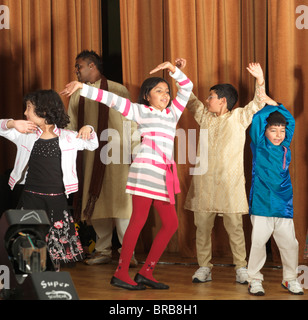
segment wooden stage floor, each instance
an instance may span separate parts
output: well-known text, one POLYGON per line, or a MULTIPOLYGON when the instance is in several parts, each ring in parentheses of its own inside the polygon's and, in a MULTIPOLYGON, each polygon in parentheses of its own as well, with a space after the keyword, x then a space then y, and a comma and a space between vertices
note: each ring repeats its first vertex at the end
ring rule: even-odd
MULTIPOLYGON (((263 284, 265 291, 265 296, 261 297, 251 296, 248 292, 247 285, 242 285, 235 282, 235 271, 230 261, 219 259, 213 259, 214 267, 212 271, 212 281, 205 283, 192 283, 192 276, 198 267, 195 259, 182 258, 175 254, 164 254, 156 268, 154 274, 156 279, 169 285, 170 290, 160 290, 148 289, 137 292, 114 287, 109 284, 111 278, 117 266, 117 262, 115 259, 111 264, 88 266, 81 262, 77 263, 75 268, 62 268, 61 271, 68 271, 71 275, 80 300, 111 300, 115 301, 126 300, 212 300, 308 300, 308 293, 305 289, 305 294, 301 296, 293 295, 281 287, 282 273, 281 267, 276 267, 270 263, 266 263, 262 271, 264 275, 264 280, 263 284)), ((138 268, 130 268, 130 274, 132 278, 141 269, 141 263, 139 263, 138 268)), ((135 255, 139 261, 144 261, 145 256, 135 255)))

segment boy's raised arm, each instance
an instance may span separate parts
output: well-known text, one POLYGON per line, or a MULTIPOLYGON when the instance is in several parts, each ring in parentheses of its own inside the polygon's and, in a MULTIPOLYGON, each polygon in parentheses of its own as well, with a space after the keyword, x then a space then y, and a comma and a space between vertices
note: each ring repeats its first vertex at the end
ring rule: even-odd
POLYGON ((265 83, 263 71, 260 64, 258 63, 250 63, 247 69, 250 74, 256 78, 255 91, 254 97, 252 101, 245 106, 244 108, 240 108, 240 121, 242 125, 246 128, 248 128, 251 123, 253 115, 260 110, 265 106, 265 104, 261 99, 260 97, 260 93, 263 89, 265 92, 265 83))
POLYGON ((254 113, 256 112, 265 106, 265 104, 260 98, 260 93, 263 89, 265 93, 265 83, 263 71, 261 65, 258 63, 250 63, 247 69, 250 74, 256 78, 256 85, 254 99, 253 98, 253 103, 256 105, 257 109, 254 113))
POLYGON ((271 98, 265 93, 265 89, 263 88, 261 88, 259 93, 258 95, 262 103, 264 103, 268 105, 276 106, 280 105, 278 103, 271 98))

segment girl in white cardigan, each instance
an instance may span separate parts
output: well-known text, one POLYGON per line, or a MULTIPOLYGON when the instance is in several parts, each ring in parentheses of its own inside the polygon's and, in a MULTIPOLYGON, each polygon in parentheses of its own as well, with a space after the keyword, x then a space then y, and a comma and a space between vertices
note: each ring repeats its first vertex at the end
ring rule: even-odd
POLYGON ((54 90, 40 90, 25 96, 24 101, 26 108, 25 115, 28 120, 16 120, 10 119, 0 120, 0 135, 15 143, 17 147, 17 153, 14 168, 10 176, 9 183, 12 190, 17 183, 25 184, 18 208, 23 209, 45 210, 51 222, 51 227, 47 236, 47 246, 50 258, 54 264, 75 262, 82 259, 82 246, 71 215, 68 208, 67 198, 69 194, 78 190, 78 179, 76 173, 76 159, 78 150, 95 150, 98 146, 97 136, 92 127, 85 126, 78 133, 64 129, 69 122, 63 103, 59 95, 54 90))

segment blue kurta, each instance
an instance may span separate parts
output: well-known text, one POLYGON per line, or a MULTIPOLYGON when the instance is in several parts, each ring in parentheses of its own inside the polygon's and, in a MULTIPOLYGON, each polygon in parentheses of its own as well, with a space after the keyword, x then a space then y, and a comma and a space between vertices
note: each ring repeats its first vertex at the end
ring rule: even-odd
POLYGON ((291 158, 290 144, 294 133, 295 125, 295 121, 293 117, 287 109, 282 105, 277 106, 267 106, 254 115, 250 132, 251 140, 252 138, 251 146, 253 157, 252 180, 249 202, 249 213, 253 215, 284 218, 293 218, 293 190, 289 170, 289 166, 291 158), (286 119, 287 123, 285 140, 278 146, 273 145, 265 136, 265 129, 267 124, 266 120, 273 111, 279 111, 286 119))

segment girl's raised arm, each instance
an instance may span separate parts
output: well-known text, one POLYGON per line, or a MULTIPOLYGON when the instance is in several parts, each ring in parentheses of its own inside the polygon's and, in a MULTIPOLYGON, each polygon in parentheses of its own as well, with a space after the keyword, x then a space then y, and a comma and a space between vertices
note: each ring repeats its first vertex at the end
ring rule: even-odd
POLYGON ((161 70, 166 70, 170 72, 175 73, 176 69, 174 65, 171 62, 167 61, 166 62, 162 62, 164 63, 158 65, 157 67, 150 71, 150 74, 152 74, 161 70))
MULTIPOLYGON (((77 90, 81 89, 80 95, 86 98, 96 101, 116 110, 129 120, 134 121, 138 123, 140 118, 140 114, 145 112, 143 104, 133 103, 129 100, 107 91, 83 84, 77 81, 74 81, 66 85, 65 89, 59 94, 70 96, 77 90)), ((173 64, 167 61, 159 65, 150 72, 151 74, 161 70, 168 70, 171 76, 177 81, 178 81, 181 88, 178 92, 177 97, 173 101, 177 108, 176 109, 180 112, 176 112, 178 118, 183 111, 189 98, 193 86, 190 80, 173 64)))

